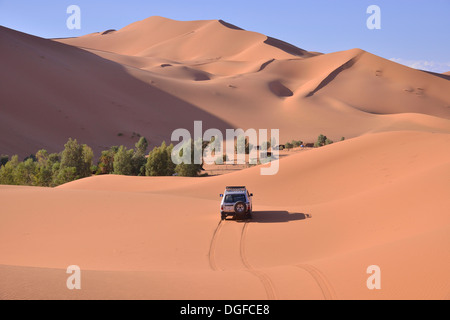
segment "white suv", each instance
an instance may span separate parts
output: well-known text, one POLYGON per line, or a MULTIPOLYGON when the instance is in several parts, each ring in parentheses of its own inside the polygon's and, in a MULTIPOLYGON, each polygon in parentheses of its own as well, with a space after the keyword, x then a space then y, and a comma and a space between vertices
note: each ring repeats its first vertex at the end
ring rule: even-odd
POLYGON ((220 195, 222 198, 220 210, 221 214, 221 219, 224 220, 229 216, 233 216, 237 219, 251 219, 252 209, 252 200, 253 194, 251 194, 247 191, 246 187, 234 187, 226 187, 225 193, 220 195))

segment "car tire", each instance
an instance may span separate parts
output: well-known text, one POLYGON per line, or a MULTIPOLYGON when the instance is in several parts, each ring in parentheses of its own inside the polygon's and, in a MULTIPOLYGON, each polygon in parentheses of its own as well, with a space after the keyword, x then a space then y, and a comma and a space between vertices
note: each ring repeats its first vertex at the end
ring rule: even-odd
POLYGON ((245 215, 247 210, 247 206, 245 202, 239 201, 241 202, 237 202, 234 206, 234 211, 236 215, 237 218, 240 218, 244 216, 245 215))
POLYGON ((221 220, 226 220, 227 215, 222 213, 221 216, 221 220))

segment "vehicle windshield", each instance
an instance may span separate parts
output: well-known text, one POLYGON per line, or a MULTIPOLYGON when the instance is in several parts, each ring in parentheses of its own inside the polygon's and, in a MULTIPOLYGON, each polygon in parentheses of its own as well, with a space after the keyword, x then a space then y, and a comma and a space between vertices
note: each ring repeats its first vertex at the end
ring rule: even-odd
POLYGON ((227 194, 224 201, 226 203, 235 203, 240 201, 245 202, 246 202, 246 199, 245 194, 227 194))

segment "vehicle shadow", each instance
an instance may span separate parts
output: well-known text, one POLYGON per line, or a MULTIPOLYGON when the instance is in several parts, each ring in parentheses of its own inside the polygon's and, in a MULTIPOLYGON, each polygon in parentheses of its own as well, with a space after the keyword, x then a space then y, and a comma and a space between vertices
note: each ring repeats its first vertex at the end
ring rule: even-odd
POLYGON ((299 213, 291 213, 287 211, 254 211, 252 214, 252 219, 247 222, 252 223, 284 223, 292 221, 297 221, 304 220, 312 218, 311 214, 299 213))

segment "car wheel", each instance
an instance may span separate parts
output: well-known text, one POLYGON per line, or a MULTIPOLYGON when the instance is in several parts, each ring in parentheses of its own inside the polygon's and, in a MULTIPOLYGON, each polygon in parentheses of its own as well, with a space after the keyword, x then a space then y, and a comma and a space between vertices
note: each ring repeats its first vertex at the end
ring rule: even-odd
POLYGON ((237 202, 234 206, 234 210, 235 212, 237 217, 241 217, 246 213, 247 209, 246 204, 243 202, 237 202))

